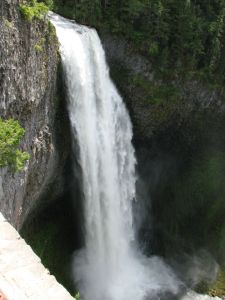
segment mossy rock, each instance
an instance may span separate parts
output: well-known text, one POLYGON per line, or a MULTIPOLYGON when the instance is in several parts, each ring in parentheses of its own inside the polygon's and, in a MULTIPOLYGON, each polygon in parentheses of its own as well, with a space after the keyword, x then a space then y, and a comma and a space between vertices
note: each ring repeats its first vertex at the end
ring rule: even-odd
POLYGON ((225 266, 223 266, 220 271, 217 278, 216 282, 211 286, 207 292, 209 295, 215 297, 215 296, 220 297, 225 297, 225 266))

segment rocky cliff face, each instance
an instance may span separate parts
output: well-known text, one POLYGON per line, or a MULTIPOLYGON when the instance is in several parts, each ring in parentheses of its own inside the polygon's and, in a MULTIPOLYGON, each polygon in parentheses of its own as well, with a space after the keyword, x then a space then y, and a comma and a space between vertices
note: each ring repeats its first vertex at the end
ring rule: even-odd
POLYGON ((173 70, 167 75, 159 77, 159 72, 146 57, 131 44, 123 38, 116 36, 103 35, 102 38, 113 79, 121 93, 130 113, 133 125, 134 141, 138 163, 137 167, 140 179, 137 185, 139 203, 144 203, 146 217, 140 226, 140 239, 143 240, 143 245, 150 253, 154 252, 169 256, 184 249, 207 248, 220 260, 223 255, 224 242, 222 238, 224 230, 224 215, 225 207, 222 200, 225 196, 225 187, 221 184, 225 178, 224 166, 225 160, 225 140, 224 136, 225 120, 225 98, 224 89, 220 86, 213 86, 200 78, 193 80, 193 76, 178 78, 173 74, 173 70), (156 237, 151 240, 152 236, 156 237))
POLYGON ((145 56, 135 49, 133 45, 124 39, 117 36, 103 35, 102 38, 110 67, 112 77, 122 94, 130 112, 134 128, 134 137, 135 141, 145 142, 150 142, 162 132, 171 128, 174 130, 183 127, 188 128, 187 123, 192 122, 196 113, 203 113, 212 112, 221 115, 225 110, 225 97, 222 88, 209 87, 205 84, 201 83, 201 80, 184 80, 173 75, 173 69, 167 79, 159 76, 149 60, 145 56))
POLYGON ((65 112, 56 91, 57 72, 59 60, 58 51, 58 43, 54 31, 47 21, 34 20, 30 22, 24 20, 19 11, 19 0, 1 0, 0 6, 0 116, 4 118, 13 118, 19 120, 20 124, 25 128, 26 132, 21 144, 22 149, 30 153, 30 158, 23 171, 14 174, 7 168, 0 169, 0 210, 9 221, 19 229, 28 215, 37 207, 43 204, 43 198, 51 200, 62 192, 63 186, 62 173, 66 155, 65 151, 67 138, 63 138, 65 142, 61 143, 65 112), (64 150, 61 148, 64 143, 64 150))

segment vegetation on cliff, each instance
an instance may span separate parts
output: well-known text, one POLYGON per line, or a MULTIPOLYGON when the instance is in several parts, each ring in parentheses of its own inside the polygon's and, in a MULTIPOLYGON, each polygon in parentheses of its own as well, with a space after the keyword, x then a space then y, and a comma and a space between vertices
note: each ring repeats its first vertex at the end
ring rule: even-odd
POLYGON ((133 0, 127 1, 85 0, 81 1, 75 0, 54 0, 53 7, 55 11, 69 18, 75 19, 78 22, 94 26, 101 31, 105 31, 123 36, 132 42, 135 49, 145 55, 157 68, 160 75, 173 77, 182 76, 196 77, 196 75, 204 80, 218 85, 224 84, 225 58, 223 54, 225 45, 224 33, 225 27, 225 4, 224 0, 209 1, 173 0, 133 0))
POLYGON ((0 118, 0 167, 2 167, 9 166, 13 171, 17 171, 21 170, 24 166, 25 162, 29 159, 29 154, 18 149, 18 147, 22 137, 23 137, 25 132, 23 128, 20 126, 19 122, 12 119, 6 120, 5 121, 0 118))
POLYGON ((32 21, 33 18, 40 19, 38 20, 43 19, 49 10, 49 7, 42 2, 38 2, 35 0, 34 0, 25 1, 25 2, 19 6, 21 12, 24 18, 28 21, 32 21))

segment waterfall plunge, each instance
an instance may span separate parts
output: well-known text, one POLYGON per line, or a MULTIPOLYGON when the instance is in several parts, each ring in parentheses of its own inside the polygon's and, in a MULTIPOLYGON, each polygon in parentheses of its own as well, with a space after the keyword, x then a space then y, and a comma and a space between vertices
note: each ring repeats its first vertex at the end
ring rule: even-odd
POLYGON ((121 98, 110 78, 103 48, 96 31, 67 20, 55 14, 51 14, 51 20, 55 27, 61 45, 60 50, 66 79, 68 98, 68 108, 73 135, 79 148, 79 161, 82 171, 82 186, 84 197, 85 235, 85 249, 81 250, 76 256, 74 264, 74 275, 83 300, 138 300, 154 298, 158 292, 163 293, 169 291, 173 294, 178 293, 179 283, 172 272, 159 258, 153 257, 148 259, 141 255, 135 248, 132 212, 132 202, 135 197, 135 159, 133 147, 131 143, 132 135, 132 128, 129 116, 121 98))

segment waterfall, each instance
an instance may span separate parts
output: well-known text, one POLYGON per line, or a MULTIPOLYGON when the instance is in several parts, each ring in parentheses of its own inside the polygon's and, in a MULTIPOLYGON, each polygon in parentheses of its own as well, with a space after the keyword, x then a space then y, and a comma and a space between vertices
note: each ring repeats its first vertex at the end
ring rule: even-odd
POLYGON ((51 14, 51 20, 55 27, 60 43, 60 49, 67 87, 68 103, 68 108, 73 136, 78 146, 78 155, 82 173, 82 187, 84 199, 85 234, 85 248, 76 254, 73 268, 75 280, 81 293, 82 300, 133 300, 154 299, 158 293, 178 294, 180 286, 180 282, 168 266, 158 257, 145 258, 137 248, 134 237, 134 230, 132 212, 132 203, 135 199, 135 165, 136 161, 132 144, 132 127, 128 113, 119 94, 110 78, 104 52, 99 38, 95 30, 65 19, 55 14, 51 14))
POLYGON ((51 19, 56 28, 57 35, 59 39, 61 56, 66 79, 68 98, 68 108, 73 135, 79 148, 79 161, 82 171, 82 188, 84 196, 85 236, 85 249, 76 255, 74 266, 75 279, 78 284, 83 300, 141 300, 149 293, 163 288, 178 289, 174 283, 174 278, 169 269, 158 259, 151 260, 151 267, 147 268, 148 262, 135 250, 134 231, 132 213, 132 202, 135 198, 135 165, 136 161, 132 144, 132 128, 129 116, 121 97, 110 79, 108 67, 106 63, 105 54, 96 31, 67 20, 54 14, 51 19), (162 270, 166 278, 164 287, 159 285, 162 270), (154 274, 153 269, 157 266, 158 274, 154 274))

